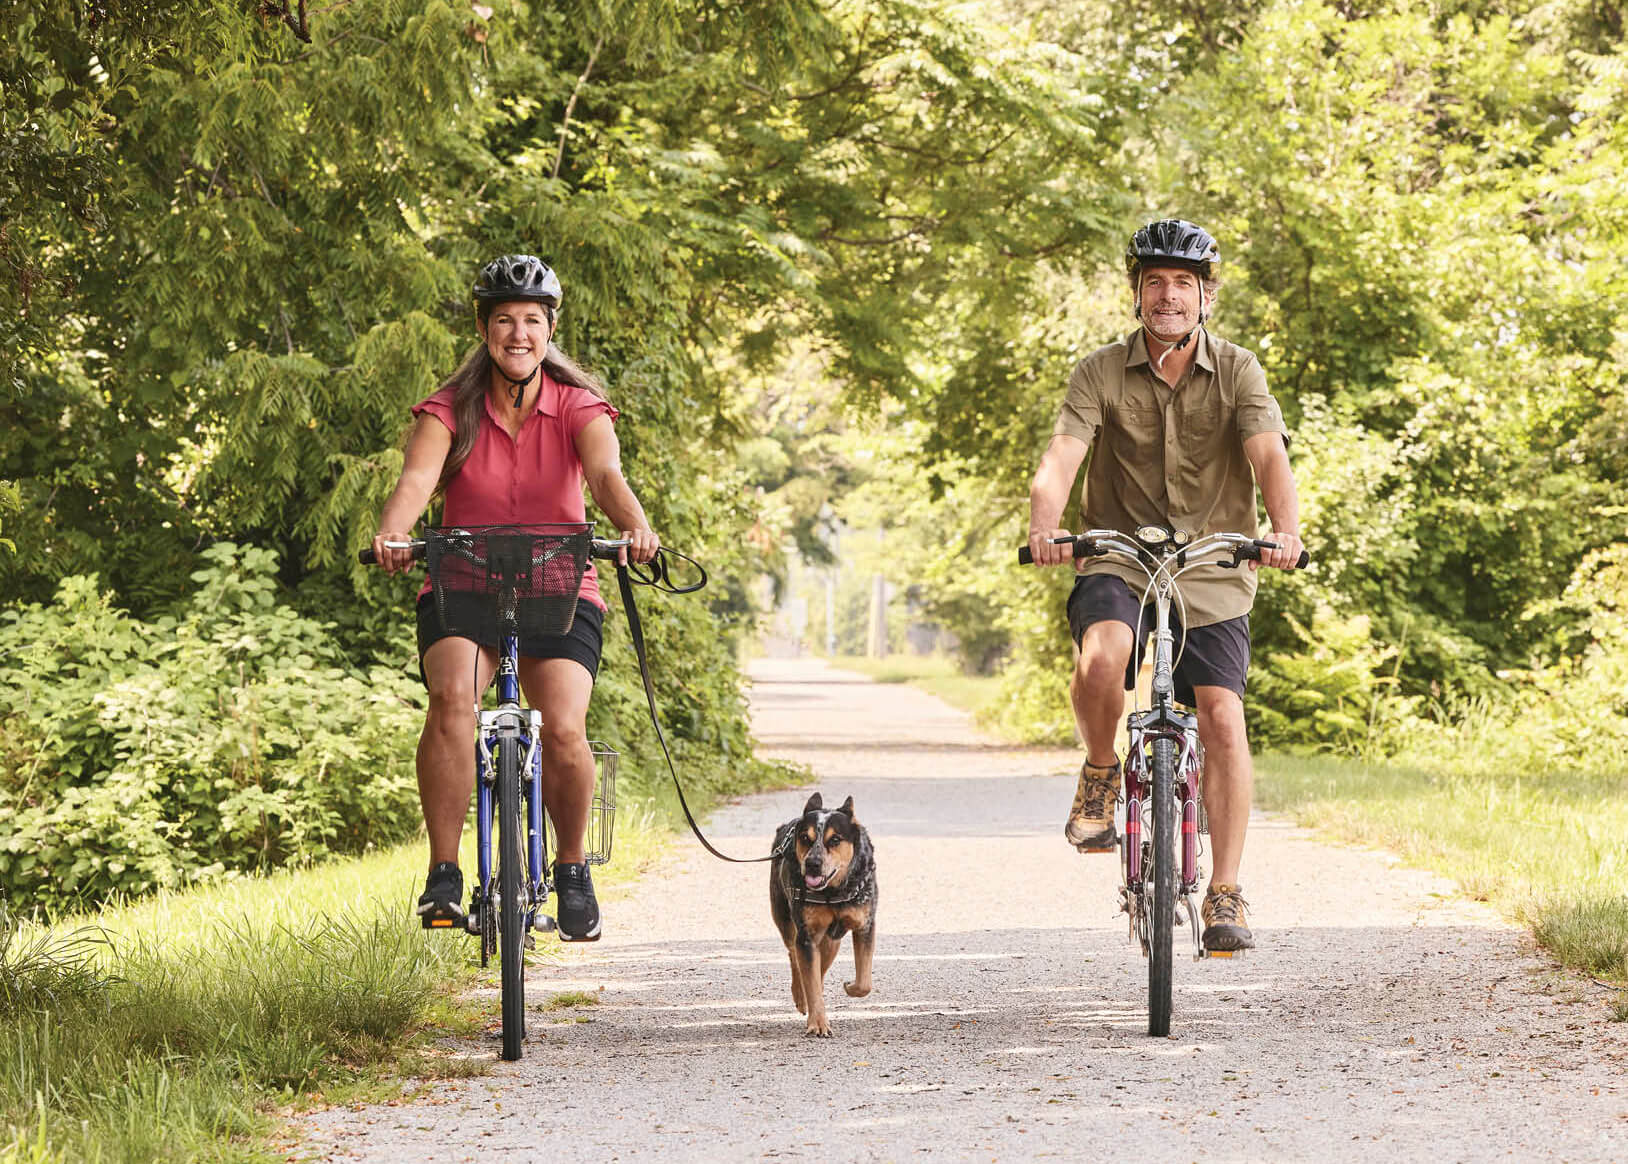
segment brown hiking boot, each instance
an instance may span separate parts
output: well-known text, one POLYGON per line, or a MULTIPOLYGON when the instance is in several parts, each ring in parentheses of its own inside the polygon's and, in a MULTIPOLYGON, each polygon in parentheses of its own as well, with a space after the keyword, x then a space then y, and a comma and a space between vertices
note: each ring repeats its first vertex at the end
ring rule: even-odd
POLYGON ((1106 766, 1093 765, 1088 762, 1082 765, 1076 792, 1065 828, 1065 839, 1083 853, 1113 851, 1117 845, 1114 817, 1121 785, 1120 764, 1117 758, 1113 764, 1106 766))
POLYGON ((1248 926, 1245 911, 1248 904, 1242 896, 1240 886, 1212 882, 1202 903, 1201 914, 1204 925, 1202 944, 1206 950, 1228 952, 1254 948, 1253 935, 1248 926))

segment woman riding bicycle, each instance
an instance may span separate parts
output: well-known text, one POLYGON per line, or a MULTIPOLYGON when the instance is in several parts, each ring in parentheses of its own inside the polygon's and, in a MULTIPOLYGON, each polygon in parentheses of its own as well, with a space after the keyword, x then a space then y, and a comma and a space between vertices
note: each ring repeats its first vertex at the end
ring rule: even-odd
MULTIPOLYGON (((378 562, 393 573, 410 567, 410 552, 386 543, 403 543, 435 494, 444 500, 443 525, 458 526, 584 522, 583 484, 629 544, 624 554, 637 563, 650 562, 661 544, 621 472, 614 409, 599 383, 553 344, 562 289, 555 272, 533 255, 504 255, 482 268, 472 289, 479 342, 437 392, 415 405, 400 479, 381 513, 373 546, 378 562)), ((521 636, 519 678, 529 704, 542 713, 542 791, 558 839, 554 871, 560 937, 569 941, 592 941, 601 935, 600 915, 583 849, 596 772, 584 723, 601 653, 604 605, 591 564, 580 586, 575 617, 567 635, 521 636)), ((461 917, 462 875, 456 859, 475 778, 474 738, 478 703, 497 666, 499 644, 446 634, 426 582, 417 602, 418 649, 430 703, 417 751, 417 776, 430 849, 430 870, 416 910, 425 923, 461 917)))

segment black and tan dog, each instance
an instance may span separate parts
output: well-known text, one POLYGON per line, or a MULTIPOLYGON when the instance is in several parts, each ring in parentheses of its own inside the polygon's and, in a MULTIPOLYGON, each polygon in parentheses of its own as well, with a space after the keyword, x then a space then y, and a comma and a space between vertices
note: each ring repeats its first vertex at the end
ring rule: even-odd
POLYGON ((832 1033, 823 1000, 823 978, 835 961, 843 934, 852 931, 855 978, 843 987, 851 998, 870 994, 877 896, 874 855, 869 835, 855 817, 851 795, 837 810, 826 810, 818 792, 808 799, 802 815, 777 828, 771 865, 771 911, 790 956, 792 996, 799 1012, 807 1015, 807 1034, 829 1038, 832 1033))

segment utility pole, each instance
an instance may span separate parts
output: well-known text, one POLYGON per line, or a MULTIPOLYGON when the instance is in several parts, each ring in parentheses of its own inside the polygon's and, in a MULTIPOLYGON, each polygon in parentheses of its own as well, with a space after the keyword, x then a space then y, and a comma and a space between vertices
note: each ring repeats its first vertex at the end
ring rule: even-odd
POLYGON ((874 658, 886 657, 888 653, 887 602, 887 582, 881 573, 873 574, 873 580, 867 641, 867 656, 874 658))
POLYGON ((833 568, 825 573, 825 612, 827 657, 836 656, 835 608, 836 572, 833 568))

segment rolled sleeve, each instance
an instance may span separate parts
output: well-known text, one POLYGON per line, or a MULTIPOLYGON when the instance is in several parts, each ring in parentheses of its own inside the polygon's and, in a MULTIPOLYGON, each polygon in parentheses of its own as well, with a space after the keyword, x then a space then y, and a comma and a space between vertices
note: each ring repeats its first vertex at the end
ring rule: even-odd
POLYGON ((1267 432, 1279 432, 1287 446, 1291 438, 1283 418, 1281 407, 1267 387, 1264 371, 1252 354, 1238 366, 1236 373, 1236 423, 1240 439, 1246 441, 1253 436, 1267 432))
POLYGON ((454 389, 445 388, 412 406, 411 413, 415 419, 426 414, 431 415, 443 423, 449 431, 455 434, 457 430, 454 408, 454 389))
POLYGON ((573 440, 587 425, 600 416, 608 416, 614 424, 620 414, 618 410, 604 400, 585 391, 579 391, 567 405, 564 411, 564 420, 567 433, 573 440))
POLYGON ((1102 421, 1102 391, 1100 371, 1097 363, 1088 358, 1080 361, 1071 374, 1067 390, 1052 435, 1065 435, 1077 438, 1088 445, 1094 441, 1102 421))

